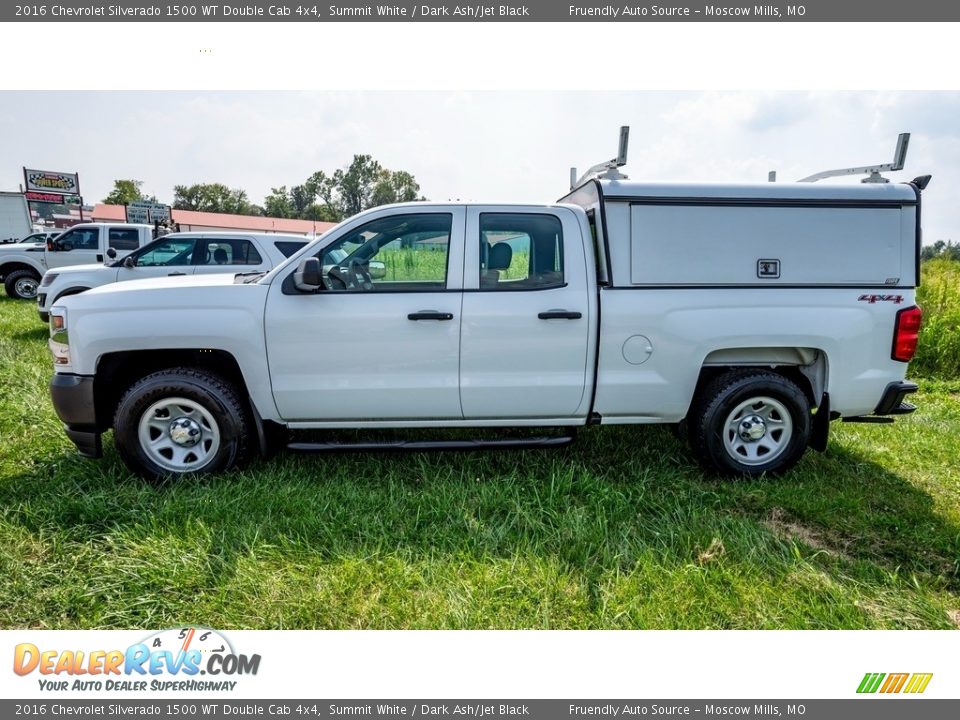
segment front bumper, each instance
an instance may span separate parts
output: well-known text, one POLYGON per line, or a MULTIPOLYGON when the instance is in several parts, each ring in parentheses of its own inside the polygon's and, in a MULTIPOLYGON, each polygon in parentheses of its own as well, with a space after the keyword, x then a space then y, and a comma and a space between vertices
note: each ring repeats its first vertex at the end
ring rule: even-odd
POLYGON ((97 459, 102 456, 101 434, 97 424, 94 390, 94 377, 88 376, 65 374, 54 374, 50 384, 51 396, 56 413, 64 424, 67 436, 73 441, 81 455, 97 459))
POLYGON ((42 293, 38 295, 38 312, 40 317, 43 322, 49 322, 49 312, 42 309, 46 303, 46 294, 42 293))

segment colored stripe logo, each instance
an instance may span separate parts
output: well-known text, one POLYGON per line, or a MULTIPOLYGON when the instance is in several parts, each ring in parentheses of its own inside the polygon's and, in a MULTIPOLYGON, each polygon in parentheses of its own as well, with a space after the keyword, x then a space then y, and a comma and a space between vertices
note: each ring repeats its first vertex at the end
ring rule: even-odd
POLYGON ((933 676, 933 673, 866 673, 856 691, 859 694, 871 694, 875 693, 888 694, 902 693, 909 694, 918 694, 924 692, 933 676))

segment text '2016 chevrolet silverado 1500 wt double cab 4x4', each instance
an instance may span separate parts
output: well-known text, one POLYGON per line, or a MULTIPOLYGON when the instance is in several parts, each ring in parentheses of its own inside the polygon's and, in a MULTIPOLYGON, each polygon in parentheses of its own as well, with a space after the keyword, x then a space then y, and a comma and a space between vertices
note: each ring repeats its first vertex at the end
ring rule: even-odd
POLYGON ((411 203, 375 208, 348 219, 265 276, 201 276, 120 283, 66 298, 52 308, 50 346, 55 359, 52 400, 74 443, 88 457, 101 455, 101 434, 112 427, 118 452, 131 469, 147 477, 226 470, 288 435, 292 450, 319 452, 351 446, 298 439, 296 431, 329 428, 535 427, 561 429, 541 437, 391 443, 390 448, 547 446, 568 443, 577 425, 682 423, 697 457, 721 475, 783 473, 810 447, 824 450, 831 419, 886 421, 915 409, 903 399, 917 388, 904 377, 917 342, 921 311, 913 304, 918 270, 920 191, 928 178, 905 184, 819 185, 808 184, 700 185, 636 183, 608 174, 586 180, 554 206, 411 203), (371 262, 383 263, 385 273, 370 274, 371 262))

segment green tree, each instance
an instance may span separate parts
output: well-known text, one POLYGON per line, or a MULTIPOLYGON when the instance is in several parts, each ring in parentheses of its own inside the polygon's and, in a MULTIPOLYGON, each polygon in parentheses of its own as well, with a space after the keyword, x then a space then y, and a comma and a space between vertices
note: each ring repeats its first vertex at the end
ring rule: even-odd
POLYGON ((174 186, 174 202, 173 207, 177 209, 219 213, 247 215, 258 215, 257 207, 250 202, 245 190, 231 188, 221 183, 200 183, 188 186, 182 185, 174 186))
POLYGON ((278 188, 271 188, 271 194, 266 197, 263 204, 264 210, 264 214, 269 217, 282 218, 292 218, 297 216, 292 201, 285 185, 278 188))
POLYGON ((141 189, 143 182, 135 179, 118 179, 114 181, 114 188, 102 202, 106 204, 122 205, 126 205, 134 201, 143 200, 157 201, 155 197, 148 197, 144 196, 141 189))
POLYGON ((931 245, 924 246, 921 250, 921 260, 944 259, 955 261, 960 261, 960 243, 955 243, 951 241, 938 240, 931 245))

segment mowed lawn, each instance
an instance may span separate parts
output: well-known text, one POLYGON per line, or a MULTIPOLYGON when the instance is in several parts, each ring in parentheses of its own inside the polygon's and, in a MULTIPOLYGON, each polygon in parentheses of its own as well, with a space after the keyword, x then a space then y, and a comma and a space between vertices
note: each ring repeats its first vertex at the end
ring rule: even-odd
POLYGON ((52 369, 34 305, 0 298, 0 626, 42 628, 160 628, 183 623, 233 628, 953 628, 960 624, 960 382, 923 382, 918 413, 893 425, 835 425, 827 454, 808 453, 797 469, 781 479, 728 483, 703 474, 667 427, 599 427, 582 431, 578 443, 565 450, 450 454, 299 456, 287 454, 227 476, 184 480, 156 488, 128 474, 107 439, 105 460, 87 461, 77 455, 53 413, 46 388, 52 369))

